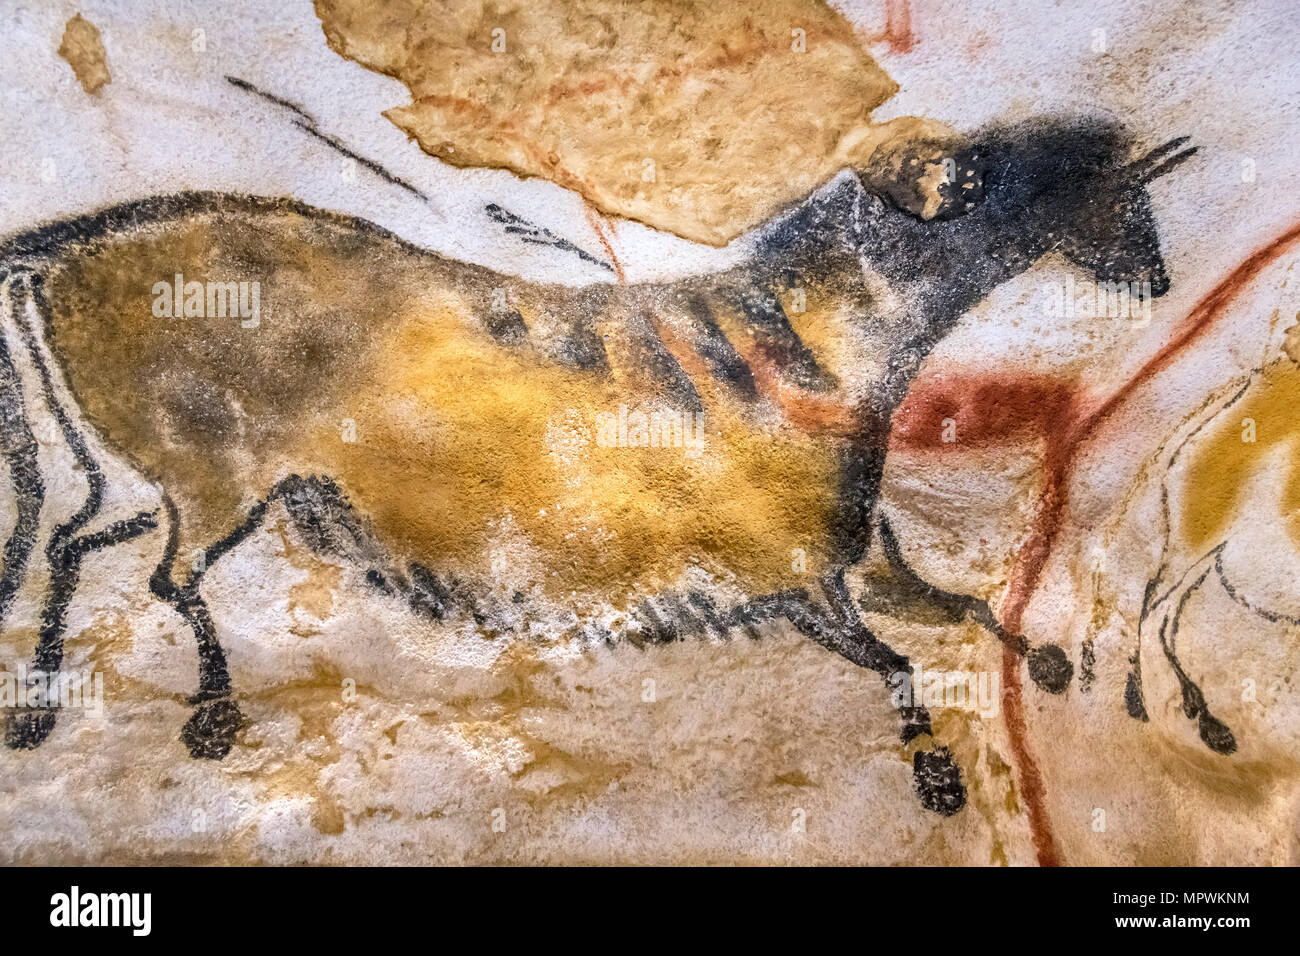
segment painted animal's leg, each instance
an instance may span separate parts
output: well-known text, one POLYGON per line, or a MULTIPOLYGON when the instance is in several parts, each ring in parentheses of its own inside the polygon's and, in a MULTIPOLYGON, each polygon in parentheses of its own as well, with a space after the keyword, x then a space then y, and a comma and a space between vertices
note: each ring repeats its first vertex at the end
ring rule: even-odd
POLYGON ((199 687, 191 702, 196 710, 182 730, 181 738, 194 758, 222 759, 228 753, 243 719, 234 697, 226 656, 217 636, 215 626, 200 590, 205 573, 258 529, 273 502, 281 501, 307 546, 316 553, 343 557, 366 569, 369 583, 388 592, 395 587, 408 597, 412 587, 403 575, 383 566, 378 547, 360 522, 335 482, 328 478, 291 475, 277 483, 263 500, 257 502, 237 529, 204 550, 185 581, 178 584, 174 573, 179 537, 179 516, 175 504, 164 494, 170 527, 167 548, 149 583, 154 594, 171 605, 187 621, 195 637, 199 658, 199 687))
POLYGON ((35 705, 18 708, 12 714, 5 731, 6 745, 12 749, 34 749, 48 737, 55 724, 59 697, 58 679, 63 659, 67 609, 79 582, 82 560, 88 554, 128 541, 156 527, 156 518, 153 513, 143 512, 129 519, 115 523, 101 531, 73 537, 67 533, 71 523, 60 526, 47 549, 51 570, 51 576, 43 608, 37 647, 33 658, 32 675, 41 677, 45 698, 35 705))
POLYGON ((833 531, 833 564, 848 567, 855 565, 865 558, 871 546, 873 523, 880 495, 890 430, 890 418, 867 409, 860 416, 858 436, 840 452, 840 485, 836 507, 836 521, 833 531))
MULTIPOLYGON (((55 725, 59 671, 62 665, 67 606, 75 593, 84 555, 127 541, 157 526, 153 513, 144 512, 94 533, 81 534, 82 529, 99 514, 105 484, 102 472, 87 443, 56 395, 52 374, 39 345, 35 331, 25 313, 25 297, 12 311, 13 325, 19 332, 39 378, 43 399, 88 482, 87 495, 78 511, 54 530, 45 551, 51 570, 33 662, 33 672, 45 685, 47 697, 36 706, 17 709, 6 726, 6 744, 12 748, 33 749, 46 739, 55 725)), ((28 272, 22 278, 31 301, 42 313, 46 307, 40 276, 28 272)))
MULTIPOLYGON (((862 621, 847 588, 844 569, 836 568, 824 575, 822 584, 843 646, 833 648, 856 663, 877 671, 886 682, 902 722, 901 739, 907 744, 918 736, 931 733, 931 718, 925 707, 916 702, 916 688, 910 687, 911 662, 873 634, 862 621)), ((914 779, 923 804, 929 809, 946 816, 958 812, 965 805, 966 793, 959 769, 946 748, 938 747, 930 751, 918 751, 913 758, 914 779)))
POLYGON ((1176 642, 1182 619, 1193 594, 1203 585, 1211 571, 1221 567, 1220 560, 1227 542, 1222 542, 1195 563, 1171 586, 1156 597, 1166 569, 1162 564, 1159 574, 1147 583, 1137 631, 1138 646, 1132 659, 1133 669, 1127 677, 1125 692, 1126 708, 1130 716, 1145 722, 1149 719, 1144 702, 1140 672, 1140 658, 1143 629, 1158 610, 1163 606, 1158 634, 1161 650, 1179 682, 1182 700, 1182 708, 1186 717, 1197 721, 1199 735, 1206 746, 1220 754, 1230 754, 1236 751, 1235 737, 1228 727, 1210 712, 1202 689, 1188 675, 1177 657, 1176 642), (1178 598, 1172 612, 1168 605, 1176 594, 1178 598), (1186 583, 1196 573, 1193 583, 1186 583))
POLYGON ((1194 583, 1184 590, 1172 615, 1167 614, 1162 622, 1159 634, 1162 649, 1180 684, 1183 710, 1186 717, 1197 721, 1199 735, 1206 746, 1218 753, 1226 755, 1236 751, 1235 737, 1230 729, 1210 712, 1201 688, 1187 675, 1176 655, 1175 645, 1182 617, 1192 596, 1209 575, 1211 568, 1207 566, 1194 583))
POLYGON ((245 540, 260 526, 272 501, 284 496, 289 484, 287 480, 278 484, 266 498, 254 505, 245 519, 235 530, 203 551, 192 565, 188 578, 182 583, 177 582, 174 571, 179 543, 180 518, 176 505, 164 491, 163 500, 169 523, 168 539, 163 558, 151 576, 150 587, 153 594, 173 607, 188 624, 195 638, 199 662, 198 690, 189 700, 195 710, 182 729, 181 738, 192 757, 219 760, 225 758, 244 719, 234 697, 225 653, 217 636, 214 622, 200 592, 203 576, 210 567, 245 540))
POLYGON ((163 500, 168 519, 168 538, 163 557, 150 578, 150 589, 154 595, 174 608, 188 624, 196 641, 199 663, 198 691, 189 700, 196 709, 182 729, 181 738, 192 757, 221 760, 229 751, 243 719, 234 697, 225 654, 217 637, 214 623, 200 592, 202 577, 211 564, 247 538, 261 522, 267 509, 267 501, 259 502, 236 530, 204 551, 183 584, 176 583, 174 572, 179 540, 180 520, 176 505, 164 491, 163 500))
POLYGON ((1141 671, 1142 630, 1149 614, 1154 605, 1155 597, 1164 569, 1163 564, 1159 573, 1147 582, 1144 592, 1142 607, 1137 628, 1136 645, 1130 659, 1131 669, 1126 677, 1124 695, 1126 711, 1131 718, 1148 723, 1149 718, 1145 705, 1141 671))
POLYGON ((908 565, 887 518, 882 513, 877 517, 881 545, 890 573, 888 579, 871 581, 871 589, 864 598, 871 606, 887 612, 895 605, 904 601, 937 611, 953 622, 968 618, 983 627, 1019 655, 1027 658, 1030 678, 1042 689, 1051 693, 1063 693, 1069 686, 1073 673, 1073 666, 1062 649, 1053 643, 1032 647, 1022 635, 1009 634, 1000 624, 987 602, 974 596, 945 591, 925 581, 908 565))
MULTIPOLYGON (((38 465, 38 447, 27 416, 21 382, 4 335, 0 333, 0 450, 3 454, 15 495, 17 516, 3 551, 4 566, 0 581, 0 628, 2 626, 22 583, 31 554, 34 550, 44 496, 44 487, 38 465)), ((23 323, 27 296, 27 280, 25 272, 0 278, 0 294, 8 308, 12 327, 17 328, 23 323)))
MULTIPOLYGON (((867 629, 854 609, 845 584, 843 569, 828 574, 822 582, 830 608, 814 600, 802 588, 765 596, 746 603, 731 614, 732 624, 750 625, 777 617, 785 617, 804 635, 861 667, 874 671, 884 680, 901 720, 900 737, 904 745, 931 732, 931 718, 925 707, 915 703, 910 688, 911 664, 907 657, 896 652, 867 629)), ((958 768, 945 748, 916 752, 913 759, 914 780, 924 807, 945 816, 954 814, 964 806, 966 794, 958 768)))

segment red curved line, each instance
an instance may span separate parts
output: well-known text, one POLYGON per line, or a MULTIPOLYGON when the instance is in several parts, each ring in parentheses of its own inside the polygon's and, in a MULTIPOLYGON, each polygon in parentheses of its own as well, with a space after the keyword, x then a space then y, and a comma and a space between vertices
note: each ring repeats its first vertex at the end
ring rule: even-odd
MULTIPOLYGON (((1035 592, 1061 526, 1067 503, 1067 488, 1080 448, 1092 438, 1099 427, 1141 387, 1163 371, 1182 350, 1210 328, 1223 314, 1227 306, 1248 283, 1300 237, 1300 221, 1247 258, 1195 306, 1183 323, 1183 329, 1120 388, 1085 415, 1073 404, 1064 407, 1056 425, 1045 434, 1063 436, 1049 447, 1045 464, 1045 486, 1031 532, 1017 556, 1007 594, 1000 611, 1001 625, 1010 632, 1019 633, 1025 608, 1035 592)), ((1063 859, 1044 806, 1045 789, 1040 772, 1028 746, 1020 676, 1020 658, 1010 650, 1004 650, 1002 668, 1007 729, 1029 815, 1031 833, 1040 866, 1060 865, 1063 859)))

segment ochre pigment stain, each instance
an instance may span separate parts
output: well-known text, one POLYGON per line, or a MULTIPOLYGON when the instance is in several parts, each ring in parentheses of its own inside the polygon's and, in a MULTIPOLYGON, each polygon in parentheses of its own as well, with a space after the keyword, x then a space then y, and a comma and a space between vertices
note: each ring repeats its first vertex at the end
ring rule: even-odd
POLYGON ((77 14, 67 22, 58 52, 72 68, 78 81, 87 94, 96 94, 112 80, 107 61, 107 56, 100 32, 94 24, 77 14))
POLYGON ((1074 399, 1074 383, 1046 377, 941 373, 919 378, 894 417, 890 447, 960 451, 976 447, 1024 442, 1045 437, 1074 399), (944 422, 951 419, 955 441, 943 441, 944 422))
POLYGON ((1300 367, 1286 358, 1265 368, 1240 401, 1231 407, 1197 445, 1189 467, 1186 490, 1183 496, 1182 532, 1192 552, 1203 553, 1221 542, 1234 520, 1238 518, 1251 481, 1260 474, 1276 449, 1287 448, 1288 469, 1283 486, 1280 515, 1289 536, 1300 546, 1300 420, 1295 412, 1300 406, 1300 367), (1253 441, 1242 440, 1248 429, 1247 420, 1253 421, 1253 441))
POLYGON ((849 20, 822 0, 749 0, 738 9, 728 4, 626 3, 621 0, 538 0, 509 10, 479 3, 395 9, 355 0, 315 0, 324 40, 342 57, 403 82, 411 102, 394 104, 383 115, 439 160, 458 166, 506 168, 522 176, 539 176, 577 192, 602 213, 639 221, 694 241, 723 246, 849 165, 862 165, 880 146, 944 133, 937 124, 909 117, 877 125, 869 114, 898 88, 865 51, 849 20), (780 89, 780 108, 773 108, 773 89, 780 89))

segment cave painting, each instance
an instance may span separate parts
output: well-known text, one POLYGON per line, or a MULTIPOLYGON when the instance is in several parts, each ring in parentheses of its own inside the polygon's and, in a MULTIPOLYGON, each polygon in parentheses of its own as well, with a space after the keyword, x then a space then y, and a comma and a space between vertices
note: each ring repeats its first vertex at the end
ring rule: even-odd
MULTIPOLYGON (((1081 853, 1048 789, 1052 721, 1144 734, 1163 771, 1227 792, 1290 760, 1286 722, 1240 705, 1282 694, 1286 638, 1300 624, 1282 554, 1297 554, 1294 404, 1300 339, 1283 304, 1225 345, 1230 313, 1287 296, 1277 272, 1298 237, 1292 229, 1240 262, 1166 336, 1159 304, 1179 294, 1178 254, 1151 187, 1182 181, 1206 156, 1189 130, 1054 106, 954 128, 923 117, 872 118, 899 88, 867 51, 906 58, 919 46, 908 3, 889 3, 884 35, 810 0, 734 5, 544 3, 498 9, 470 0, 439 5, 315 0, 316 46, 352 71, 395 79, 411 98, 382 112, 422 163, 523 178, 467 214, 509 254, 541 254, 552 280, 480 264, 405 236, 387 213, 370 218, 281 189, 147 188, 30 220, 0 239, 0 433, 11 500, 0 581, 0 630, 24 677, 3 685, 6 757, 31 772, 80 725, 65 699, 72 656, 97 660, 122 642, 76 651, 83 635, 157 619, 170 644, 109 686, 149 703, 152 674, 188 654, 184 712, 165 732, 175 758, 260 781, 257 767, 280 701, 248 686, 270 634, 231 632, 260 573, 249 552, 273 537, 296 568, 330 583, 299 584, 312 624, 289 602, 295 636, 323 633, 350 573, 362 605, 400 616, 436 656, 445 635, 465 632, 526 663, 517 685, 448 693, 471 751, 489 724, 526 742, 527 681, 543 666, 530 648, 650 658, 689 643, 788 656, 781 634, 838 654, 890 717, 836 725, 839 737, 887 738, 888 767, 906 764, 905 798, 944 841, 970 818, 1024 820, 1021 858, 1051 865, 1081 853), (730 258, 670 279, 629 278, 632 225, 730 258), (1044 342, 1013 361, 963 363, 971 326, 989 342, 1022 341, 1020 309, 1036 292, 1044 342), (1217 347, 1233 354, 1216 379, 1161 394, 1171 371, 1217 347), (1160 329, 1160 348, 1089 352, 1081 344, 1106 322, 1127 334, 1160 329), (585 227, 575 230, 528 200, 560 186, 579 202, 585 227), (1252 652, 1224 650, 1223 620, 1271 638, 1252 652), (1138 463, 1109 486, 1095 476, 1108 447, 1138 463), (120 573, 130 555, 143 555, 148 573, 120 573)), ((448 196, 274 82, 220 69, 213 90, 423 216, 443 214, 448 196)), ((78 14, 56 39, 79 96, 100 105, 124 84, 111 36, 78 14)), ((266 776, 268 793, 306 795, 316 833, 333 838, 377 813, 328 790, 320 755, 266 776)), ((299 721, 336 758, 347 713, 334 688, 358 684, 341 665, 309 659, 308 676, 278 682, 332 715, 299 721)), ((555 759, 555 773, 612 793, 621 770, 588 772, 589 751, 555 759)), ((443 707, 418 705, 378 735, 397 745, 406 725, 443 707)), ((1007 824, 990 823, 989 862, 1009 862, 1007 824)), ((773 787, 813 787, 803 771, 780 771, 773 787)))
MULTIPOLYGON (((61 427, 93 485, 82 511, 56 529, 46 552, 54 573, 32 669, 58 673, 66 612, 84 555, 161 526, 169 544, 149 587, 187 619, 200 648, 198 692, 182 736, 193 757, 224 758, 242 719, 220 642, 201 594, 202 576, 282 502, 308 546, 359 563, 375 588, 399 593, 431 618, 469 612, 489 627, 511 627, 490 596, 492 535, 507 522, 558 573, 537 582, 544 595, 584 608, 604 601, 627 613, 628 632, 614 635, 579 617, 581 638, 657 643, 785 616, 803 634, 896 685, 913 667, 863 624, 845 577, 877 542, 901 586, 963 611, 1028 660, 1030 676, 1048 693, 1066 690, 1073 668, 1062 650, 1003 630, 985 601, 937 591, 910 571, 876 506, 893 417, 923 361, 966 310, 1045 254, 1060 253, 1102 281, 1163 295, 1169 286, 1145 186, 1195 153, 1178 140, 1136 153, 1120 130, 1058 121, 979 133, 951 162, 956 173, 941 189, 951 213, 927 220, 892 205, 853 172, 761 228, 755 257, 727 273, 665 285, 544 286, 424 252, 371 224, 292 202, 213 193, 156 197, 39 229, 4 247, 8 303, 61 427), (166 507, 88 534, 99 509, 99 466, 59 397, 41 342, 97 437, 159 484, 166 507), (576 463, 550 456, 540 409, 566 409, 587 451, 576 463), (726 607, 686 584, 692 565, 733 580, 743 596, 726 607), (217 277, 262 274, 269 293, 217 277), (620 446, 659 454, 613 454, 620 446), (200 555, 187 570, 177 557, 200 555)), ((32 550, 42 496, 12 361, 6 368, 22 516, 10 543, 0 599, 13 596, 32 550)), ((914 752, 917 791, 928 809, 953 814, 966 802, 959 769, 941 744, 914 752)), ((10 747, 36 748, 54 728, 55 709, 22 710, 6 729, 10 747)), ((898 710, 903 745, 931 732, 930 714, 911 698, 898 710)), ((517 591, 510 601, 525 615, 528 595, 517 591)))

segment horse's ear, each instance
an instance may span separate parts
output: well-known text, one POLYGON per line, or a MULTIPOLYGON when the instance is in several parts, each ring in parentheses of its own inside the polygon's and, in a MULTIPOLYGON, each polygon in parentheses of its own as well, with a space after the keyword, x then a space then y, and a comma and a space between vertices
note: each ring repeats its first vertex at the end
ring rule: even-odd
POLYGON ((922 220, 951 219, 964 215, 977 207, 984 199, 985 164, 977 152, 968 146, 929 140, 909 142, 894 148, 883 148, 873 154, 868 165, 857 171, 864 188, 869 192, 886 199, 898 208, 922 220))
POLYGON ((1126 167, 1126 173, 1136 183, 1145 186, 1155 179, 1167 174, 1197 153, 1198 147, 1192 147, 1178 151, 1189 139, 1184 136, 1169 141, 1155 148, 1126 167))

